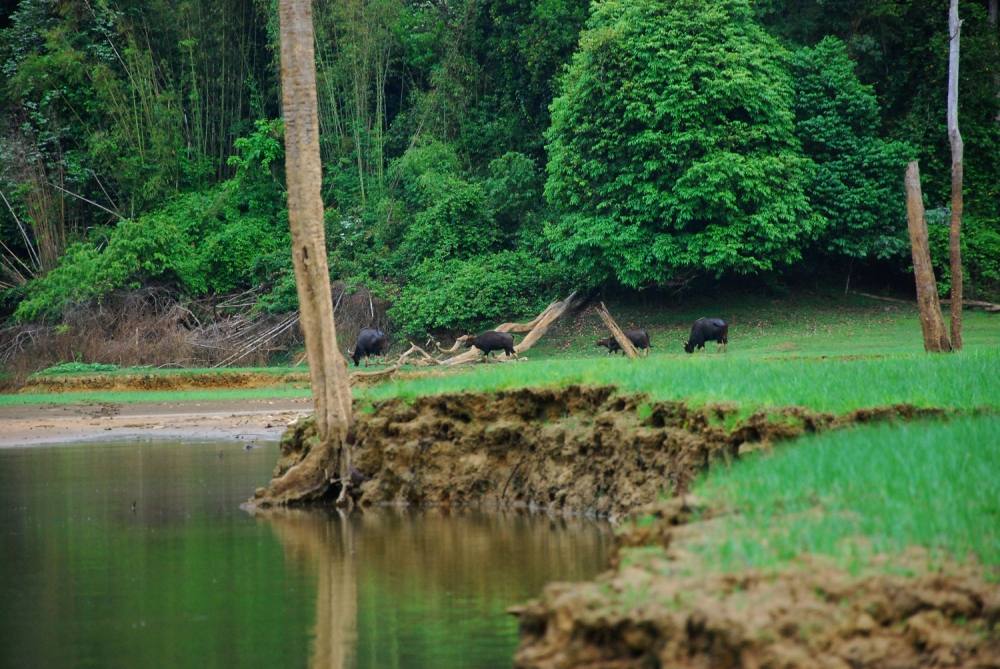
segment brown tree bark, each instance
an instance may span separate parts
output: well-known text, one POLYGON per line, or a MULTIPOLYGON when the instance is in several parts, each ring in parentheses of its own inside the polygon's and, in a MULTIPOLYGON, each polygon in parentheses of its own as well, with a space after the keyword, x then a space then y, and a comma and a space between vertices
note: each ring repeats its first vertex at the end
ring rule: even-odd
POLYGON ((285 123, 286 172, 293 261, 300 307, 300 322, 307 350, 319 443, 314 445, 305 458, 259 492, 255 502, 262 505, 295 503, 318 497, 331 485, 339 467, 342 485, 340 501, 346 500, 349 482, 350 454, 347 437, 352 415, 346 362, 337 347, 337 343, 326 253, 321 192, 321 173, 311 0, 281 0, 279 8, 283 115, 285 123))
POLYGON ((614 338, 623 351, 630 359, 634 359, 638 357, 638 353, 635 347, 627 337, 610 314, 603 302, 601 302, 597 310, 598 315, 608 328, 614 338))
POLYGON ((952 350, 941 312, 937 288, 929 253, 928 236, 921 191, 919 169, 917 161, 912 161, 907 166, 905 180, 907 203, 908 225, 916 285, 917 298, 925 350, 929 352, 947 352, 952 350))
POLYGON ((958 0, 951 0, 949 14, 949 31, 950 35, 948 91, 947 100, 947 124, 952 157, 951 206, 951 220, 949 240, 951 277, 951 342, 953 350, 960 350, 962 346, 962 319, 963 275, 961 257, 960 237, 963 208, 963 156, 964 146, 958 123, 958 97, 959 51, 961 23, 958 12, 958 0))

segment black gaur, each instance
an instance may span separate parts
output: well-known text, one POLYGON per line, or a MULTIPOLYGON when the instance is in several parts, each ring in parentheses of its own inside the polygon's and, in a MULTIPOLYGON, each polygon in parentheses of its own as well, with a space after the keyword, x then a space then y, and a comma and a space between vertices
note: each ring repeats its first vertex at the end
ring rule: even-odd
POLYGON ((717 318, 703 318, 696 320, 692 327, 689 339, 684 346, 684 350, 688 353, 692 353, 699 348, 703 349, 706 342, 711 341, 716 341, 721 346, 723 350, 726 350, 728 342, 728 325, 724 320, 717 318))
MULTIPOLYGON (((643 329, 637 329, 623 332, 636 349, 641 350, 648 350, 651 345, 648 333, 643 329)), ((617 340, 612 336, 596 341, 596 346, 602 346, 608 349, 609 355, 621 350, 617 340)))
POLYGON ((364 328, 360 330, 351 358, 357 368, 361 358, 365 357, 366 367, 368 364, 368 358, 373 355, 378 356, 383 355, 388 349, 388 340, 386 335, 382 330, 373 328, 364 328))
POLYGON ((465 347, 470 348, 474 346, 484 353, 488 355, 493 351, 503 350, 507 356, 512 356, 515 354, 514 349, 514 341, 513 337, 510 333, 493 331, 487 331, 473 337, 469 335, 465 342, 465 347))

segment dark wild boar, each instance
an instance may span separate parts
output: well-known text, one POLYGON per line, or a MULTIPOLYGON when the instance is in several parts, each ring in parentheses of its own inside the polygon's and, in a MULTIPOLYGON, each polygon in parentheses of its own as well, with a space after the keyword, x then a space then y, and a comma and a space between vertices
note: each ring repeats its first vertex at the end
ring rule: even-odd
POLYGON ((717 318, 704 318, 700 318, 693 324, 689 338, 683 349, 688 353, 692 353, 697 349, 703 349, 706 342, 715 341, 721 346, 722 350, 726 350, 728 342, 728 325, 724 320, 717 318))
MULTIPOLYGON (((624 332, 625 335, 633 345, 640 351, 646 350, 647 354, 651 345, 648 333, 643 329, 629 330, 624 332)), ((596 346, 602 346, 607 348, 609 354, 613 354, 622 350, 614 336, 612 336, 596 341, 596 346)))
POLYGON ((361 359, 363 356, 368 367, 368 358, 373 355, 380 356, 384 354, 388 349, 388 340, 386 334, 379 329, 369 328, 363 328, 359 333, 351 358, 357 368, 361 359))
POLYGON ((474 346, 484 353, 488 355, 493 351, 503 350, 507 356, 514 356, 514 343, 513 336, 507 332, 487 331, 474 337, 470 336, 465 343, 465 348, 470 348, 474 346))

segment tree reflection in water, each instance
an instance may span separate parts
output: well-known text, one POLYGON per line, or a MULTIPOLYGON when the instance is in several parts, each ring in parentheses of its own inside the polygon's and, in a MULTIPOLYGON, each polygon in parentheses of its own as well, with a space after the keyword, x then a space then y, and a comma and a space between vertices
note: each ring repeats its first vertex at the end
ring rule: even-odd
POLYGON ((420 511, 392 508, 349 513, 336 510, 271 510, 258 512, 273 528, 285 550, 287 562, 315 573, 317 589, 312 667, 330 669, 345 667, 491 666, 509 664, 517 640, 515 621, 504 613, 507 607, 538 594, 547 581, 588 579, 605 567, 612 540, 609 528, 604 524, 520 513, 453 512, 442 508, 420 511))

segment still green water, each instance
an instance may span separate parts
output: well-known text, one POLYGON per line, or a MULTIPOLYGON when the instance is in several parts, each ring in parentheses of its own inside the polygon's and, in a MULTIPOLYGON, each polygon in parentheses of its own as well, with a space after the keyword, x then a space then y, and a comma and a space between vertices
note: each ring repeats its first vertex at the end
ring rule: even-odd
POLYGON ((152 443, 85 444, 0 450, 0 667, 315 667, 509 667, 517 639, 515 620, 504 613, 506 607, 536 595, 547 581, 588 579, 605 567, 612 536, 604 524, 525 515, 466 512, 378 510, 344 516, 336 512, 289 512, 253 518, 237 507, 269 474, 278 453, 274 444, 244 452, 241 443, 216 444, 152 443))

